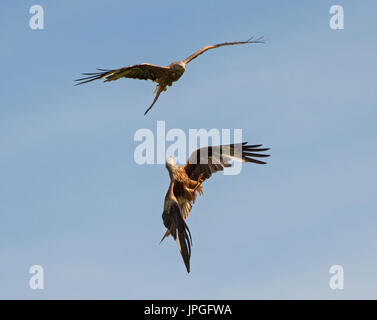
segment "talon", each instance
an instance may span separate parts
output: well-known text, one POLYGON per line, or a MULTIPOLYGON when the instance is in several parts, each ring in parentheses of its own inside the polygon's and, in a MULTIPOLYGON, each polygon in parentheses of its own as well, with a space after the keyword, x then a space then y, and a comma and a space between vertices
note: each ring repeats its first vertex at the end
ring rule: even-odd
MULTIPOLYGON (((204 181, 205 179, 203 178, 204 174, 202 173, 201 173, 198 178, 197 180, 197 184, 194 189, 195 192, 201 185, 204 181)), ((202 195, 202 193, 203 193, 201 189, 200 188, 198 192, 200 192, 198 193, 202 195)))
POLYGON ((194 189, 194 193, 196 191, 200 194, 198 195, 203 195, 203 193, 201 183, 198 183, 194 189))

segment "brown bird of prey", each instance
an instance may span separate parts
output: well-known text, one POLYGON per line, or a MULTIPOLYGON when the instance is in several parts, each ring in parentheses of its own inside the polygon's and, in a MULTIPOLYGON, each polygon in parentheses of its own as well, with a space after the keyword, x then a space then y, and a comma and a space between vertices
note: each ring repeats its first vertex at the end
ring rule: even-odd
POLYGON ((210 178, 213 173, 224 170, 224 168, 232 166, 231 160, 261 164, 267 163, 253 158, 268 157, 270 156, 259 152, 269 151, 269 148, 261 148, 262 144, 256 145, 249 145, 245 141, 244 143, 207 147, 198 149, 192 153, 184 166, 180 166, 175 163, 171 156, 166 162, 166 166, 171 180, 168 191, 165 197, 164 206, 162 217, 164 225, 167 230, 160 243, 170 234, 176 241, 188 273, 190 270, 190 261, 192 240, 190 231, 185 221, 190 212, 197 195, 196 193, 203 194, 202 187, 203 181, 210 178))
POLYGON ((162 92, 167 90, 167 86, 172 86, 172 83, 180 79, 185 71, 186 64, 208 50, 224 46, 254 43, 263 43, 262 36, 254 41, 252 37, 246 41, 228 42, 206 46, 197 51, 182 61, 174 62, 167 66, 166 67, 145 63, 129 66, 118 69, 109 70, 105 69, 96 69, 101 72, 91 73, 83 73, 86 77, 76 80, 78 85, 100 79, 105 79, 105 82, 117 80, 120 78, 128 78, 146 80, 151 80, 157 83, 157 86, 155 90, 155 97, 150 107, 145 111, 144 116, 152 108, 162 92))

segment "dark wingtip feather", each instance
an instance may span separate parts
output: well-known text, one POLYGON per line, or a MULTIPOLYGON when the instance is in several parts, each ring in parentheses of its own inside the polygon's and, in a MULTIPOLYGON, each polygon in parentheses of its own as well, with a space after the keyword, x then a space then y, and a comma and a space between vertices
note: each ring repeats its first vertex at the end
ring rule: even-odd
POLYGON ((252 158, 248 158, 246 157, 242 159, 246 162, 260 164, 267 164, 266 162, 258 160, 252 158))
POLYGON ((246 149, 253 149, 258 148, 264 145, 260 144, 257 144, 259 145, 245 145, 241 148, 246 149))
POLYGON ((261 154, 248 152, 244 152, 241 154, 245 157, 269 157, 270 155, 265 154, 261 154))
POLYGON ((83 80, 85 79, 78 79, 74 81, 81 81, 81 82, 76 83, 75 86, 84 84, 95 80, 99 79, 101 78, 96 77, 94 78, 92 78, 88 80, 82 81, 83 80))
POLYGON ((88 77, 86 77, 74 80, 75 81, 76 81, 80 83, 75 84, 75 86, 83 84, 96 80, 103 78, 106 74, 108 72, 112 70, 100 69, 96 69, 102 72, 88 73, 83 73, 81 74, 88 77), (82 81, 80 82, 78 81, 82 81))
POLYGON ((256 145, 248 145, 244 143, 243 142, 242 149, 242 159, 246 162, 250 162, 258 164, 267 164, 266 162, 259 160, 254 159, 253 157, 261 158, 270 157, 270 155, 261 153, 256 153, 258 152, 262 152, 270 150, 270 148, 259 148, 264 145, 260 144, 256 145))
POLYGON ((255 37, 253 34, 253 36, 249 38, 246 42, 247 43, 265 43, 265 41, 263 40, 261 40, 265 37, 263 36, 258 37, 255 41, 254 39, 255 37))

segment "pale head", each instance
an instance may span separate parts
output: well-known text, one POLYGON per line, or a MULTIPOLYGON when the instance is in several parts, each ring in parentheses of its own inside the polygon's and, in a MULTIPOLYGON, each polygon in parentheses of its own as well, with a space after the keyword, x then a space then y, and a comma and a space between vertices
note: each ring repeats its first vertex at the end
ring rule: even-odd
POLYGON ((169 172, 173 172, 177 165, 176 164, 171 156, 166 160, 166 167, 169 172))
POLYGON ((185 71, 185 63, 182 61, 177 61, 179 62, 175 62, 170 65, 171 68, 175 71, 185 71))

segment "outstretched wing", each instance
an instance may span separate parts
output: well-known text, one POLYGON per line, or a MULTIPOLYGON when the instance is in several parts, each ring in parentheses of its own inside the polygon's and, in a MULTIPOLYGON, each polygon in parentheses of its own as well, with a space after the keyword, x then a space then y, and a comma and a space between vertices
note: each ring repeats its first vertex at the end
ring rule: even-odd
POLYGON ((159 66, 146 63, 135 65, 112 70, 98 69, 101 72, 91 73, 83 73, 86 77, 74 80, 78 82, 76 85, 84 84, 85 83, 100 79, 105 79, 105 82, 112 81, 116 80, 120 78, 128 78, 144 80, 149 80, 156 81, 159 79, 166 77, 170 69, 167 67, 159 66))
POLYGON ((256 43, 264 43, 264 41, 262 41, 263 36, 255 40, 252 39, 255 37, 252 37, 246 41, 228 42, 212 45, 207 46, 202 48, 191 55, 184 60, 185 65, 200 55, 208 50, 224 46, 233 45, 245 44, 256 43))
POLYGON ((190 231, 182 216, 180 208, 176 200, 170 197, 169 192, 165 198, 164 209, 162 216, 163 222, 165 226, 168 230, 164 237, 161 241, 169 234, 173 236, 177 243, 180 252, 187 270, 187 272, 190 272, 190 266, 191 248, 192 240, 190 231))
POLYGON ((247 145, 247 142, 237 144, 223 145, 218 146, 201 148, 194 151, 190 156, 184 167, 187 174, 192 180, 197 180, 201 175, 204 180, 210 178, 213 173, 224 170, 225 167, 230 167, 231 165, 230 161, 235 160, 245 162, 250 162, 260 164, 266 164, 266 162, 253 158, 259 158, 268 157, 270 156, 259 152, 263 152, 269 150, 269 148, 261 148, 263 144, 255 145, 247 145))

